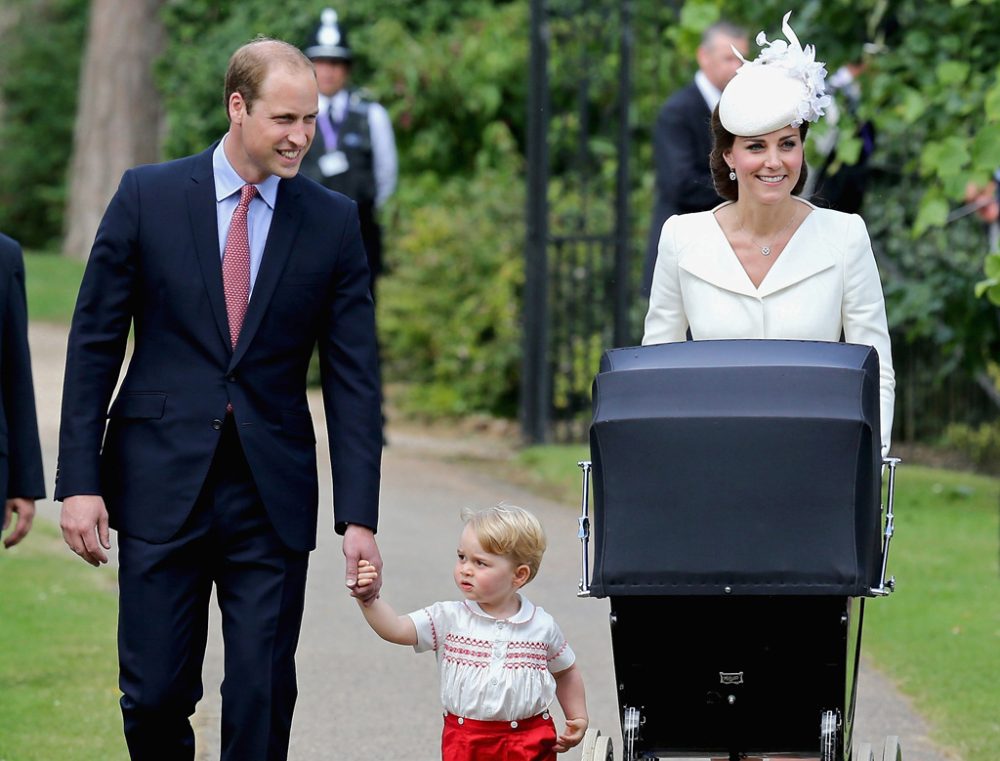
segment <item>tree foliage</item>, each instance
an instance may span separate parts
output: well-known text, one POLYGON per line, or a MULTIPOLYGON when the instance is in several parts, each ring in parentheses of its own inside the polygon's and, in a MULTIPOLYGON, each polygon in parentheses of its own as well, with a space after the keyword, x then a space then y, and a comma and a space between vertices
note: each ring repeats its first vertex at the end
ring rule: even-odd
MULTIPOLYGON (((516 409, 520 346, 518 322, 522 274, 523 146, 527 60, 527 4, 484 0, 389 0, 378 3, 347 2, 335 4, 355 56, 353 79, 389 108, 400 155, 401 180, 398 192, 384 211, 391 274, 383 279, 379 298, 380 326, 388 378, 408 380, 411 406, 439 413, 485 410, 512 415, 516 409)), ((169 118, 166 152, 173 157, 202 149, 227 129, 221 83, 228 56, 239 44, 260 34, 303 44, 314 29, 326 1, 277 6, 256 0, 218 2, 175 0, 166 8, 165 19, 170 44, 157 70, 169 118)))
POLYGON ((15 14, 15 21, 0 38, 0 99, 4 104, 3 120, 0 124, 0 230, 16 237, 25 245, 35 247, 51 246, 57 242, 63 226, 66 172, 73 143, 74 118, 77 104, 80 61, 86 32, 87 0, 5 0, 5 13, 15 14))
MULTIPOLYGON (((512 412, 517 393, 520 344, 518 321, 521 296, 529 22, 528 0, 345 0, 335 3, 356 54, 355 79, 390 109, 400 153, 401 186, 384 213, 390 273, 382 280, 379 310, 388 377, 413 381, 418 404, 436 410, 512 412)), ((886 28, 884 51, 868 58, 858 119, 873 121, 878 135, 872 183, 864 209, 883 274, 896 352, 916 351, 931 360, 930 382, 955 374, 981 374, 1000 349, 997 309, 986 299, 974 299, 975 286, 1000 298, 1000 259, 985 260, 985 237, 971 218, 948 222, 969 180, 984 180, 1000 161, 999 0, 803 0, 793 8, 792 24, 803 40, 814 44, 830 70, 862 58, 862 44, 886 28)), ((71 114, 87 3, 82 0, 11 0, 49 13, 45 25, 22 23, 0 46, 2 70, 16 73, 0 82, 8 113, 0 132, 0 225, 33 243, 51 240, 60 231, 64 170, 70 144, 71 114)), ((260 0, 170 0, 162 12, 169 46, 157 65, 157 80, 167 116, 166 159, 202 149, 227 129, 221 82, 228 55, 241 43, 259 34, 304 43, 327 0, 278 5, 260 0)), ((632 62, 630 226, 637 278, 652 204, 652 126, 663 99, 691 78, 701 29, 722 16, 775 37, 788 0, 675 0, 630 0, 635 53, 632 62)), ((566 137, 574 135, 573 95, 555 93, 552 104, 554 181, 550 189, 556 226, 574 224, 575 190, 558 174, 575 159, 566 137)), ((586 214, 591 224, 607 224, 616 162, 613 143, 595 133, 585 152, 600 190, 586 214)), ((609 47, 591 50, 590 83, 598 110, 617 100, 617 50, 609 47)), ((550 29, 554 41, 575 14, 594 11, 596 18, 613 18, 619 1, 549 0, 557 18, 550 29)), ((581 77, 580 47, 553 45, 550 71, 555 83, 581 77)), ((838 157, 849 160, 859 149, 848 118, 839 134, 838 157)), ((637 325, 643 309, 636 298, 637 325)))

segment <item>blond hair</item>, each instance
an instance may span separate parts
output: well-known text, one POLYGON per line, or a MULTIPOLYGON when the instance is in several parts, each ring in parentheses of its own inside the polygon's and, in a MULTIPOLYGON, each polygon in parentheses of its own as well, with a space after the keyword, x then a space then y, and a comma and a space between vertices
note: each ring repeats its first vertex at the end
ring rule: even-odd
POLYGON ((546 546, 546 538, 540 522, 533 514, 521 507, 502 503, 493 507, 477 510, 463 508, 461 516, 466 525, 472 529, 483 549, 492 554, 507 557, 515 566, 526 565, 529 569, 529 577, 525 583, 530 582, 537 574, 546 546))

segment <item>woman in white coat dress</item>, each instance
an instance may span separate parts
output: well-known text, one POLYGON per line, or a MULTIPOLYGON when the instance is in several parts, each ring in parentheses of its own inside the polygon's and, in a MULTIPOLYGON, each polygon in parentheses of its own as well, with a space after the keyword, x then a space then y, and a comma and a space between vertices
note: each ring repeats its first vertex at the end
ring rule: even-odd
POLYGON ((797 196, 806 181, 804 146, 809 121, 816 121, 830 101, 825 92, 823 63, 815 62, 813 46, 801 47, 785 16, 782 28, 788 41, 768 42, 762 31, 756 42, 764 47, 756 60, 744 63, 725 90, 712 118, 714 145, 710 160, 717 191, 729 200, 711 211, 670 217, 662 228, 642 344, 683 341, 689 328, 694 339, 770 338, 839 341, 873 346, 879 355, 882 453, 888 453, 894 402, 894 377, 882 289, 867 230, 861 217, 815 207, 797 196))

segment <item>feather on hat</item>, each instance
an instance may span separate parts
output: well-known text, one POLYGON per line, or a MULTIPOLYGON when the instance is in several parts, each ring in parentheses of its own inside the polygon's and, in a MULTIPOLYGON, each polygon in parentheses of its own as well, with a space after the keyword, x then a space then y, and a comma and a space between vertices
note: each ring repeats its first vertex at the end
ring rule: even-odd
POLYGON ((803 48, 788 22, 791 12, 783 17, 782 30, 787 40, 768 41, 762 30, 755 40, 763 48, 755 60, 747 62, 737 50, 736 53, 744 62, 724 90, 719 105, 719 116, 723 127, 736 136, 753 136, 765 134, 788 126, 799 127, 803 121, 817 121, 832 101, 826 93, 825 79, 827 74, 824 63, 815 61, 815 49, 811 44, 803 48))

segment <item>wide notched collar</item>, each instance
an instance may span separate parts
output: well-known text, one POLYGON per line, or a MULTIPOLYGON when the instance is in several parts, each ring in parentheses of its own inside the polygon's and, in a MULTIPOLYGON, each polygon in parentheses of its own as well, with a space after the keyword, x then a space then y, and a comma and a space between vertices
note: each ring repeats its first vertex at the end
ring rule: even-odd
POLYGON ((759 286, 755 287, 743 267, 712 211, 699 215, 704 226, 688 239, 678 255, 678 267, 686 272, 719 288, 754 298, 764 298, 835 266, 836 260, 819 227, 819 213, 814 209, 798 228, 759 286))

